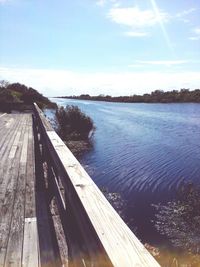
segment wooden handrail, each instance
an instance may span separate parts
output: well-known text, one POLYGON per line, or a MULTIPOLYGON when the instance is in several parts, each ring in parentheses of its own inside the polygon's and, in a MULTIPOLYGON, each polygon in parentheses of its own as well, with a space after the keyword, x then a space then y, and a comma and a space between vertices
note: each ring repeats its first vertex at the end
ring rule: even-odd
POLYGON ((45 153, 49 166, 51 166, 51 173, 53 178, 52 182, 59 209, 60 218, 67 238, 69 242, 69 252, 73 261, 74 266, 98 266, 102 267, 106 266, 123 267, 157 267, 161 266, 157 262, 133 233, 110 204, 102 193, 78 161, 53 129, 52 127, 36 104, 34 104, 34 112, 40 135, 42 136, 42 143, 45 149, 45 153), (59 188, 59 181, 60 179, 65 191, 64 199, 59 188), (82 252, 81 257, 78 251, 81 246, 82 252), (74 239, 79 240, 73 244, 74 239), (76 262, 76 257, 79 258, 76 262))

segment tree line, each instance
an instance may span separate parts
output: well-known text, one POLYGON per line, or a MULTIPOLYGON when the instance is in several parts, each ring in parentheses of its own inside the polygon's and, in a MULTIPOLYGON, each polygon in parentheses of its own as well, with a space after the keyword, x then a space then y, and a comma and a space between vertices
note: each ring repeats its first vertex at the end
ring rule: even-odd
POLYGON ((91 96, 88 94, 82 94, 79 96, 63 96, 60 98, 68 98, 72 99, 89 100, 100 101, 115 102, 136 103, 182 103, 189 102, 200 103, 200 89, 196 89, 191 91, 188 89, 182 89, 178 90, 166 91, 160 90, 156 90, 152 92, 149 94, 147 93, 142 95, 120 96, 115 96, 105 95, 101 94, 97 96, 91 96))

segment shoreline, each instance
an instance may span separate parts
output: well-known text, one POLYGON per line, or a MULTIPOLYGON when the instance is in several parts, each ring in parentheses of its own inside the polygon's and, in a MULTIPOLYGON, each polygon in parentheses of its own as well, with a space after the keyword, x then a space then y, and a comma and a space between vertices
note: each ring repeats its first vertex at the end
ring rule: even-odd
POLYGON ((141 101, 119 101, 100 99, 87 99, 75 97, 76 98, 68 97, 59 97, 55 96, 57 97, 48 97, 50 98, 65 99, 69 99, 82 101, 86 101, 101 102, 115 103, 134 104, 200 104, 200 100, 199 102, 191 101, 184 101, 186 102, 180 101, 179 102, 177 101, 161 102, 157 101, 153 102, 141 101))
POLYGON ((94 95, 92 96, 88 94, 82 94, 78 96, 74 95, 51 97, 53 98, 74 99, 81 100, 102 101, 107 102, 128 103, 168 103, 166 104, 173 103, 200 103, 200 89, 195 88, 197 89, 192 90, 183 88, 184 89, 167 91, 159 90, 155 90, 150 93, 146 93, 142 95, 135 94, 129 95, 114 96, 101 94, 99 95, 94 95))
POLYGON ((89 151, 92 147, 92 145, 89 140, 80 140, 76 141, 71 140, 67 141, 64 141, 64 142, 73 154, 74 156, 78 158, 82 156, 85 153, 89 151))

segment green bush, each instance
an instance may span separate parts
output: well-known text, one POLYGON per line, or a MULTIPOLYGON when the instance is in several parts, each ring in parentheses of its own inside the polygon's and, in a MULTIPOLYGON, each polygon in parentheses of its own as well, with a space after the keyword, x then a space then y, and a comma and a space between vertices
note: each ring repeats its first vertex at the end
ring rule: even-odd
POLYGON ((48 107, 49 108, 55 109, 57 108, 57 104, 53 102, 52 102, 46 97, 41 94, 36 90, 32 88, 19 83, 14 83, 10 84, 3 80, 1 81, 0 82, 0 102, 3 103, 18 103, 20 102, 29 105, 35 102, 39 105, 40 108, 44 108, 48 107))
POLYGON ((1 87, 0 92, 0 102, 5 103, 9 102, 13 102, 14 98, 10 90, 8 90, 5 88, 2 89, 1 87))
POLYGON ((58 124, 57 131, 61 138, 66 141, 71 140, 84 140, 88 139, 89 133, 94 129, 94 125, 92 119, 86 115, 76 106, 70 105, 72 106, 68 105, 65 107, 66 108, 62 107, 57 108, 56 113, 56 117, 58 124))

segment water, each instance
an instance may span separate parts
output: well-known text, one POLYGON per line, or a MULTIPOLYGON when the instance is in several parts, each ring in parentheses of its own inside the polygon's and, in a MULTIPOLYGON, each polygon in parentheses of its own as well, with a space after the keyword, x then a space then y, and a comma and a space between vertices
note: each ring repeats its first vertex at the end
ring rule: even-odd
POLYGON ((111 192, 116 192, 120 193, 126 204, 123 208, 123 215, 125 220, 143 242, 149 242, 156 245, 164 240, 156 231, 153 225, 154 211, 151 204, 162 203, 172 199, 175 195, 176 189, 185 181, 192 181, 200 185, 200 144, 199 140, 200 130, 200 104, 144 104, 114 103, 91 101, 86 101, 63 99, 52 99, 60 105, 72 104, 76 105, 93 119, 96 127, 96 131, 93 137, 93 148, 83 156, 80 160, 92 178, 99 187, 106 187, 111 192))

